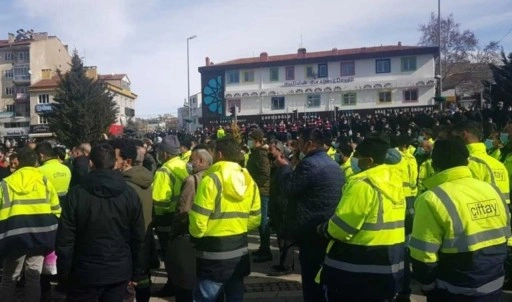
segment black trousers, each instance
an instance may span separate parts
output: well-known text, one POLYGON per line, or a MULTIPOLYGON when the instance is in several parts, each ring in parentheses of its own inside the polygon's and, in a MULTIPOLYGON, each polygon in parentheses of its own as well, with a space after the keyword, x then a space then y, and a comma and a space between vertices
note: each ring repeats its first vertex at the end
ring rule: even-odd
POLYGON ((325 253, 328 242, 327 240, 319 236, 315 238, 307 238, 310 239, 299 243, 299 250, 300 252, 299 257, 301 268, 301 272, 303 292, 303 297, 305 302, 322 302, 326 301, 323 286, 315 282, 315 278, 325 258, 325 253))
POLYGON ((128 283, 128 281, 124 282, 102 286, 80 285, 70 285, 68 289, 67 297, 67 301, 70 302, 122 302, 123 300, 128 283))

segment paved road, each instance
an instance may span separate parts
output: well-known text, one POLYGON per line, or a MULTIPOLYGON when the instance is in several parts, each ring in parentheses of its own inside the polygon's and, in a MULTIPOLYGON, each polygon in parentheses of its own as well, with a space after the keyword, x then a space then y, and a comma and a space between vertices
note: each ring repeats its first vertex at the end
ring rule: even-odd
MULTIPOLYGON (((271 241, 273 254, 275 261, 271 262, 255 264, 251 264, 252 274, 245 279, 246 291, 244 301, 265 302, 263 301, 288 302, 294 302, 303 301, 302 298, 300 273, 300 266, 298 258, 298 252, 295 253, 295 271, 296 273, 281 277, 270 277, 265 274, 270 271, 270 267, 278 260, 278 251, 276 239, 273 236, 271 241)), ((152 279, 156 291, 166 282, 165 271, 161 270, 152 279)), ((258 235, 250 235, 250 240, 249 249, 252 251, 258 248, 258 235)), ((174 301, 174 298, 152 298, 151 302, 174 301)), ((414 295, 413 299, 418 302, 426 302, 425 297, 418 295, 414 295)), ((419 292, 416 285, 413 292, 419 292)))

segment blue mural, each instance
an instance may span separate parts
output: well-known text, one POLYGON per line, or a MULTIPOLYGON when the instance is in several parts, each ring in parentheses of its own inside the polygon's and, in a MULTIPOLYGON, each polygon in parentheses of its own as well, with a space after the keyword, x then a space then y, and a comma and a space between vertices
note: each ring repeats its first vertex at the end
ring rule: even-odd
POLYGON ((217 76, 217 77, 210 79, 203 89, 203 102, 207 107, 210 112, 222 115, 224 112, 223 103, 224 95, 224 91, 222 83, 222 76, 217 76))

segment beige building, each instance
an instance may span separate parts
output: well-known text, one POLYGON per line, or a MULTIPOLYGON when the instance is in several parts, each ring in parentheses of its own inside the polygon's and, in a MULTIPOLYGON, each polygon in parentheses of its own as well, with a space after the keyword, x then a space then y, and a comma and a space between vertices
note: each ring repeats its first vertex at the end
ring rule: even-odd
POLYGON ((29 31, 18 30, 16 34, 8 34, 8 40, 0 40, 0 134, 1 140, 27 138, 31 130, 31 114, 33 110, 30 104, 30 86, 40 81, 49 74, 55 73, 58 69, 64 72, 69 71, 71 58, 68 51, 68 47, 61 42, 56 36, 50 36, 46 33, 36 33, 29 31))
MULTIPOLYGON (((59 78, 55 73, 50 70, 41 70, 41 80, 30 87, 30 108, 33 108, 30 115, 30 127, 31 131, 28 137, 52 137, 47 120, 44 114, 52 110, 51 104, 54 100, 59 82, 59 78)), ((132 92, 130 87, 131 83, 126 74, 120 74, 102 75, 98 74, 96 66, 86 67, 86 75, 91 78, 105 81, 107 86, 107 91, 111 93, 119 109, 116 121, 111 128, 111 132, 122 131, 122 126, 127 125, 127 120, 135 116, 135 112, 134 108, 137 95, 132 92)))

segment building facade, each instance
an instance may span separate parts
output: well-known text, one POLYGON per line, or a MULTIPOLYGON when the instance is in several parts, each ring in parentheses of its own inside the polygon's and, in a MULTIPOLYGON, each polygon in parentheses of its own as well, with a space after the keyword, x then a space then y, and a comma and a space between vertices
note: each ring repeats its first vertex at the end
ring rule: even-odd
POLYGON ((178 108, 178 128, 183 129, 189 130, 189 123, 190 125, 190 131, 194 132, 201 127, 200 123, 202 115, 202 110, 201 106, 202 102, 202 96, 200 92, 191 96, 189 103, 185 103, 183 107, 178 108), (190 104, 190 112, 189 109, 188 104, 190 104))
POLYGON ((64 45, 56 36, 50 36, 46 33, 36 33, 29 31, 18 30, 17 35, 9 34, 7 40, 0 40, 0 135, 2 141, 28 138, 31 131, 31 115, 33 111, 30 101, 30 86, 42 80, 45 75, 55 73, 57 69, 65 72, 69 70, 71 58, 69 54, 67 45, 64 45))
MULTIPOLYGON (((52 108, 51 104, 56 94, 57 88, 59 84, 59 77, 54 73, 49 70, 43 70, 41 80, 30 87, 30 108, 33 108, 30 115, 30 130, 29 137, 52 137, 45 114, 51 112, 52 108)), ((113 98, 119 110, 116 118, 116 122, 111 126, 110 132, 116 135, 121 134, 124 126, 127 125, 127 120, 135 117, 135 112, 134 108, 137 95, 131 91, 131 82, 126 74, 120 74, 102 75, 98 74, 96 66, 85 67, 87 76, 94 79, 106 82, 107 91, 112 94, 113 98)))
POLYGON ((203 98, 202 105, 202 123, 206 126, 229 123, 231 111, 236 107, 239 122, 258 123, 273 119, 291 119, 311 115, 332 119, 336 113, 351 112, 366 112, 394 110, 421 110, 434 106, 435 86, 435 57, 437 53, 437 47, 402 46, 400 42, 398 45, 339 50, 335 48, 329 51, 307 53, 305 48, 301 48, 294 54, 270 56, 264 51, 259 57, 238 59, 214 65, 207 57, 205 66, 198 68, 201 74, 203 98))

